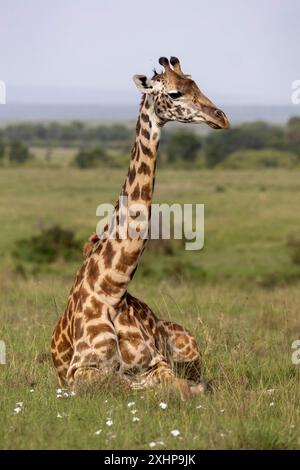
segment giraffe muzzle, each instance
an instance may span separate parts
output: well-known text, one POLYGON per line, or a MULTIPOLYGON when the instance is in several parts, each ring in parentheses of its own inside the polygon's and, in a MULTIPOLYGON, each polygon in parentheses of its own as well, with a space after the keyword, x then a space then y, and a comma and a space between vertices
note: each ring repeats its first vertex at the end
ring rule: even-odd
POLYGON ((223 111, 219 109, 217 109, 213 112, 212 116, 213 120, 209 120, 209 119, 206 121, 208 125, 214 129, 226 129, 230 127, 230 125, 229 121, 227 117, 223 111))

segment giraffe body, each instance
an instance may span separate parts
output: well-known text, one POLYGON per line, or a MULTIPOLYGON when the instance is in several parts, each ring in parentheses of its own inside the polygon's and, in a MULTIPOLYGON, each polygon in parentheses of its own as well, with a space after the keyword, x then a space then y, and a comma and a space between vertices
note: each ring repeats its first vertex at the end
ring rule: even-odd
MULTIPOLYGON (((85 258, 72 287, 66 309, 55 328, 52 339, 52 356, 60 384, 75 387, 83 382, 96 380, 107 373, 114 374, 134 388, 162 385, 178 388, 182 396, 198 389, 190 384, 200 384, 201 356, 195 338, 184 328, 174 323, 158 319, 148 306, 128 293, 128 285, 136 270, 147 240, 142 237, 119 237, 124 215, 117 202, 115 209, 115 218, 104 229, 104 233, 91 238, 84 251, 85 258), (180 364, 185 366, 185 378, 177 378, 177 368, 180 364)), ((171 58, 172 70, 166 58, 159 61, 165 67, 165 73, 155 75, 151 81, 144 76, 135 76, 134 80, 144 94, 136 127, 136 135, 127 176, 120 195, 128 198, 128 206, 142 205, 144 217, 149 221, 151 216, 151 206, 155 177, 156 158, 161 128, 167 121, 174 120, 185 122, 206 122, 213 127, 228 127, 228 121, 223 112, 217 109, 200 91, 190 77, 183 74, 177 59, 171 58)), ((129 209, 129 222, 133 223, 137 220, 138 230, 144 221, 129 209)))

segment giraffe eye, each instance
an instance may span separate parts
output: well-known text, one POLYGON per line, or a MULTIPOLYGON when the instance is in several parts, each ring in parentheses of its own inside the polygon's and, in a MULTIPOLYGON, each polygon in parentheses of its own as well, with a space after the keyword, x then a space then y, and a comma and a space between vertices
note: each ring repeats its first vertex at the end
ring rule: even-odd
POLYGON ((183 94, 179 91, 174 92, 176 91, 168 93, 168 96, 170 96, 170 98, 174 99, 174 100, 179 98, 183 96, 183 94))

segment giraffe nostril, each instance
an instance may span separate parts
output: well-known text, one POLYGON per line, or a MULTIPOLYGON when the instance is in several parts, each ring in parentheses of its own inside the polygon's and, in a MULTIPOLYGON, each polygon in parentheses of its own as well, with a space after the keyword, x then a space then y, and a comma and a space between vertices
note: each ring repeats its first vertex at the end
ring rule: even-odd
POLYGON ((220 118, 224 118, 225 116, 225 114, 222 110, 218 109, 214 111, 216 112, 214 113, 216 117, 220 118))

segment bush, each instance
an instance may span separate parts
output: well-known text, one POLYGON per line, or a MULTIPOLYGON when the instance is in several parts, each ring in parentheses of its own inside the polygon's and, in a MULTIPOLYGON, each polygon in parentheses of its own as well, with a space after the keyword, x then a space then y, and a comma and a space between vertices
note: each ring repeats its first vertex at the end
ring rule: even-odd
POLYGON ((82 255, 82 243, 76 240, 73 231, 64 229, 57 225, 55 225, 46 229, 41 229, 40 233, 28 239, 22 239, 16 242, 15 248, 13 251, 13 257, 19 261, 39 264, 52 263, 59 260, 63 260, 68 261, 74 259, 80 259, 82 255))
POLYGON ((202 143, 199 137, 195 133, 191 132, 182 131, 178 131, 171 136, 168 142, 165 147, 165 153, 167 158, 167 162, 184 162, 191 163, 196 160, 198 151, 201 149, 202 143))
POLYGON ((208 167, 213 167, 225 160, 229 154, 241 149, 252 149, 256 150, 268 148, 277 149, 285 149, 285 138, 283 129, 279 127, 270 125, 263 122, 254 122, 235 127, 225 131, 211 132, 206 140, 205 151, 206 161, 208 167))
POLYGON ((296 155, 292 153, 272 149, 254 150, 245 150, 241 149, 230 154, 218 167, 230 169, 248 169, 271 168, 276 168, 280 167, 291 168, 295 167, 299 161, 296 155))
POLYGON ((31 157, 29 150, 26 145, 19 141, 13 141, 10 146, 9 153, 9 161, 13 163, 22 164, 23 164, 28 161, 31 157))
POLYGON ((104 164, 108 164, 109 163, 109 159, 106 152, 101 148, 97 148, 88 150, 80 150, 75 157, 74 162, 75 166, 82 169, 93 168, 104 164))

